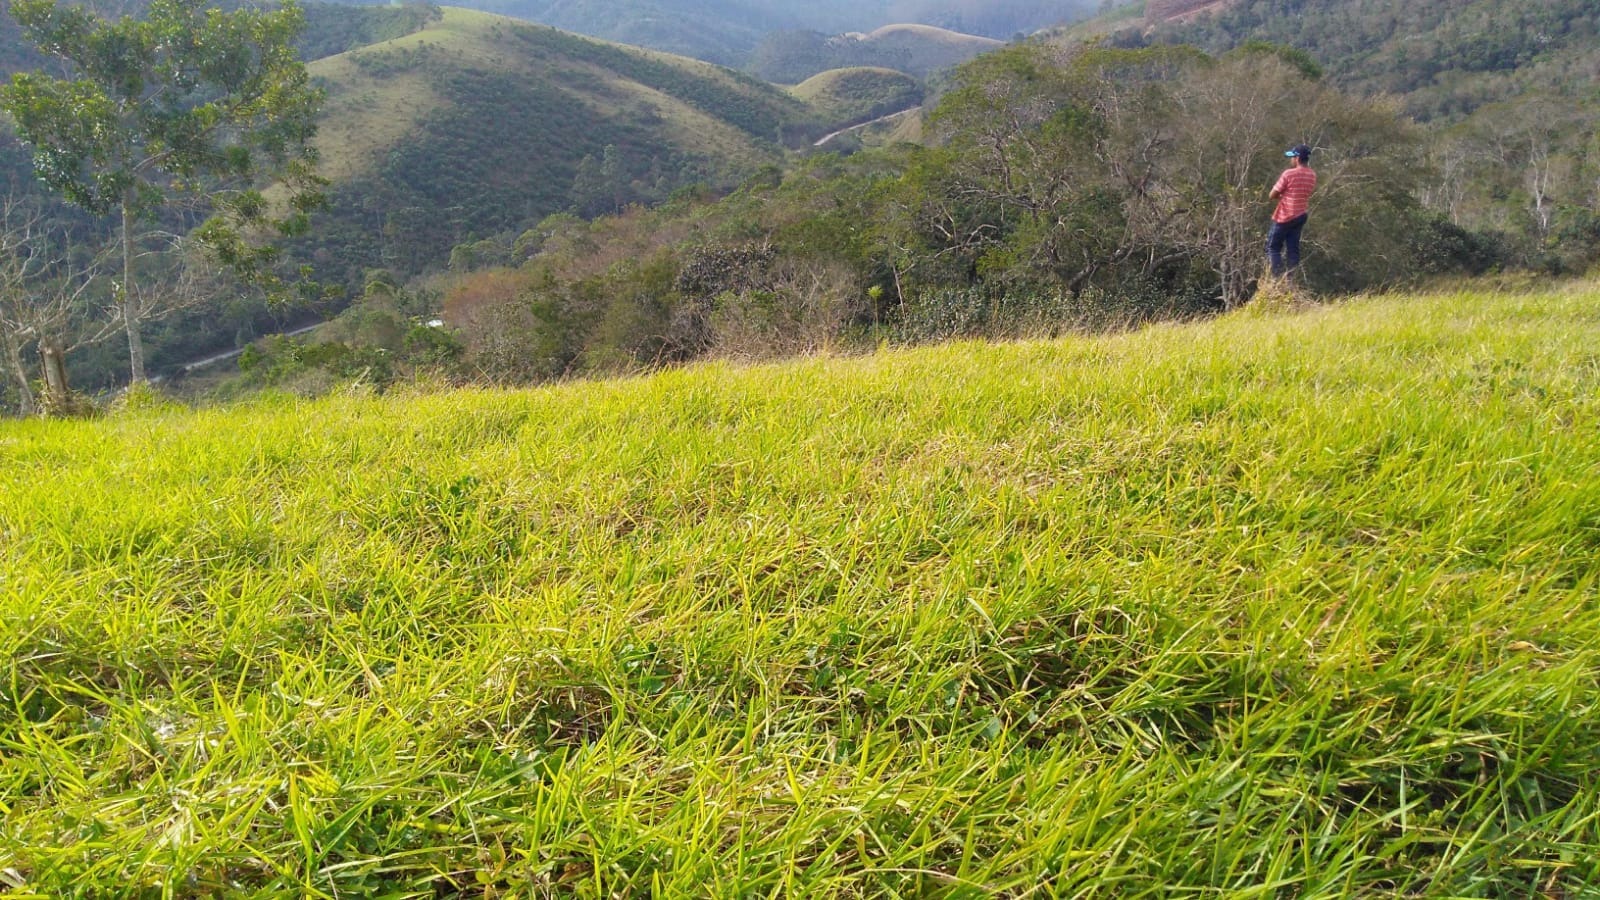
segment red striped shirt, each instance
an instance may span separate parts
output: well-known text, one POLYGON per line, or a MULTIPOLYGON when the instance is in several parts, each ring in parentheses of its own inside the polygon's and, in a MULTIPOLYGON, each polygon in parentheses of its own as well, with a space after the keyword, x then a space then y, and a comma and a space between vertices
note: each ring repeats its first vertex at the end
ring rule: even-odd
POLYGON ((1297 167, 1284 171, 1273 190, 1279 197, 1279 204, 1273 216, 1274 222, 1286 223, 1308 213, 1309 200, 1317 186, 1317 174, 1309 167, 1297 167))

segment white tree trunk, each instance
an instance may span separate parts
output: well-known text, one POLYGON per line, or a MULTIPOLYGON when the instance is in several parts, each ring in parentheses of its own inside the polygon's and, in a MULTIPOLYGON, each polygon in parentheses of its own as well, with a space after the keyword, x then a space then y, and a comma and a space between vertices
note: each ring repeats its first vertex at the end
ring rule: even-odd
POLYGON ((136 293, 133 288, 133 263, 131 198, 124 198, 121 208, 121 233, 123 278, 119 293, 120 306, 129 343, 131 378, 132 384, 140 384, 146 381, 145 355, 140 331, 142 314, 136 293))

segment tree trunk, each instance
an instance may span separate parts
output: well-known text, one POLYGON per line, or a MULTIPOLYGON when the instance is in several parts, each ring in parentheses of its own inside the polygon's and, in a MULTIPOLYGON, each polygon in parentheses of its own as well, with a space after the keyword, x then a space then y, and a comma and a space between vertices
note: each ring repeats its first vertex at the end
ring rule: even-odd
POLYGON ((133 287, 133 262, 131 197, 124 197, 121 207, 121 233, 123 278, 119 291, 119 301, 129 345, 132 384, 139 384, 146 381, 145 357, 140 328, 141 313, 133 287))
POLYGON ((0 333, 0 342, 3 346, 7 364, 17 384, 19 393, 19 411, 22 416, 32 416, 36 411, 36 401, 26 367, 22 357, 21 346, 10 331, 0 333))
POLYGON ((70 398, 64 362, 64 353, 57 342, 52 339, 41 340, 41 352, 45 381, 45 409, 60 411, 67 408, 70 398))

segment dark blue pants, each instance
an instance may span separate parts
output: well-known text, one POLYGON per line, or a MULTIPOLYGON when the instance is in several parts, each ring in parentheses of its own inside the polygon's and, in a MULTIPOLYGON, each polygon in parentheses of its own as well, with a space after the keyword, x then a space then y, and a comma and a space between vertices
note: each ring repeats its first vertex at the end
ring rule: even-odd
POLYGON ((1300 236, 1308 218, 1306 213, 1288 222, 1282 223, 1274 222, 1268 237, 1267 251, 1273 276, 1281 276, 1298 268, 1301 262, 1300 247, 1300 236), (1285 254, 1288 258, 1285 266, 1285 254))

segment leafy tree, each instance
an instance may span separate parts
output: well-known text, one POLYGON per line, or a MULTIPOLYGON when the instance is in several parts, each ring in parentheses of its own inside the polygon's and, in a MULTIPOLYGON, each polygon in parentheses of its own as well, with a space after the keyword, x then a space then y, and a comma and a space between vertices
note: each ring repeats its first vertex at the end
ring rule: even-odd
POLYGON ((24 141, 33 146, 35 171, 42 181, 72 203, 100 215, 119 213, 121 270, 116 296, 128 338, 133 381, 145 380, 145 357, 140 326, 148 304, 140 301, 135 285, 136 229, 187 195, 208 201, 215 214, 195 235, 214 256, 244 278, 281 288, 272 271, 278 253, 265 238, 301 234, 321 197, 311 140, 322 93, 312 87, 292 44, 305 22, 293 0, 274 11, 247 9, 225 12, 198 0, 153 0, 143 19, 103 20, 82 7, 61 5, 55 0, 14 0, 10 8, 27 38, 43 52, 66 62, 73 77, 61 80, 42 73, 17 74, 0 91, 0 108, 11 114, 24 141), (282 203, 271 203, 255 184, 274 175, 287 187, 282 203))

